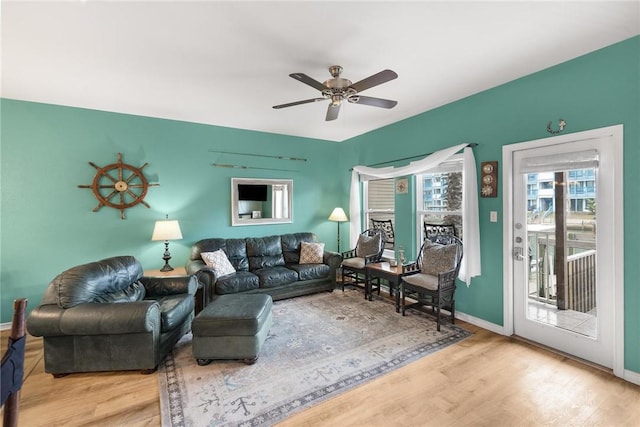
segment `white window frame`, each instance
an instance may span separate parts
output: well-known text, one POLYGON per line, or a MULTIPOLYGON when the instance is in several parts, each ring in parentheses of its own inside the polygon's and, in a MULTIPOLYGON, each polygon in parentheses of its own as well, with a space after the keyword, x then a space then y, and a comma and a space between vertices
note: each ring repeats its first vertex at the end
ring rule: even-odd
MULTIPOLYGON (((450 158, 450 160, 441 164, 436 168, 422 174, 415 174, 416 210, 416 235, 418 235, 416 253, 418 253, 424 241, 423 223, 426 214, 433 214, 434 211, 428 211, 424 210, 423 186, 424 176, 439 173, 458 172, 463 173, 463 154, 456 154, 450 158)), ((436 211, 443 216, 450 215, 458 215, 463 221, 463 207, 459 210, 451 211, 436 211)), ((463 198, 464 196, 464 185, 463 187, 463 198)))

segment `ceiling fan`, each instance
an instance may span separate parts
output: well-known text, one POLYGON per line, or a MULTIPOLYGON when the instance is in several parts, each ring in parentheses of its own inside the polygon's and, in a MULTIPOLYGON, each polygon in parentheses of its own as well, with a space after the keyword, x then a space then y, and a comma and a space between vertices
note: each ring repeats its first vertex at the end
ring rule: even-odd
POLYGON ((274 109, 278 109, 309 103, 322 101, 327 99, 330 100, 326 116, 326 121, 336 120, 342 104, 345 100, 351 103, 366 105, 390 109, 398 105, 396 101, 359 95, 359 93, 365 90, 397 78, 399 76, 393 71, 387 69, 354 83, 347 79, 341 78, 340 75, 343 69, 341 66, 335 65, 328 68, 333 78, 329 79, 322 83, 310 77, 303 73, 294 73, 289 76, 320 91, 323 97, 319 98, 315 98, 283 104, 273 106, 274 109))

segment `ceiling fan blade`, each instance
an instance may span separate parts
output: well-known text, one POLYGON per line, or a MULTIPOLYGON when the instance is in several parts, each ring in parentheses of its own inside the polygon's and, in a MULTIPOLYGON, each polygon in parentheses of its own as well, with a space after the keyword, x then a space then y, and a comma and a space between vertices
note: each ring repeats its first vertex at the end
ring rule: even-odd
POLYGON ((387 69, 368 77, 351 85, 351 88, 355 89, 358 92, 360 92, 370 88, 376 86, 394 79, 399 76, 392 70, 387 69))
POLYGON ((327 99, 325 98, 314 98, 310 99, 304 100, 283 104, 273 106, 274 109, 278 109, 299 105, 309 103, 323 101, 327 99))
POLYGON ((349 101, 354 103, 384 108, 389 109, 394 107, 397 105, 397 101, 379 98, 370 97, 359 95, 349 99, 349 101))
POLYGON ((289 76, 316 89, 320 91, 327 89, 328 88, 318 81, 310 77, 303 73, 293 73, 289 76))
POLYGON ((337 119, 341 104, 334 105, 333 103, 330 103, 328 107, 326 117, 326 121, 331 121, 337 119))

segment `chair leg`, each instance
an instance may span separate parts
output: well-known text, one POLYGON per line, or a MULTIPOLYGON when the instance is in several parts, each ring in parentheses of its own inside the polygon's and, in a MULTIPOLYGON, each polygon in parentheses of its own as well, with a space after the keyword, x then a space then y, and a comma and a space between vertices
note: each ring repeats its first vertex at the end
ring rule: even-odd
POLYGON ((401 292, 400 296, 401 302, 401 310, 402 316, 405 316, 405 294, 404 289, 402 286, 400 292, 401 292))
POLYGON ((438 302, 437 307, 437 313, 436 317, 437 321, 437 330, 439 333, 440 329, 440 319, 441 311, 440 302, 438 302))
POLYGON ((455 300, 452 300, 451 305, 451 320, 452 324, 455 324, 455 300))
POLYGON ((342 292, 344 292, 345 280, 344 271, 344 267, 342 267, 341 270, 341 282, 342 292))

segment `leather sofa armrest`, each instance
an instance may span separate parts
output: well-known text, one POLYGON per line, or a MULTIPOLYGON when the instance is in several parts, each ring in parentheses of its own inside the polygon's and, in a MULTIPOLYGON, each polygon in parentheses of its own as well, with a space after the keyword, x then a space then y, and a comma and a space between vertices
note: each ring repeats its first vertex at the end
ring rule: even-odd
POLYGON ((197 259, 199 260, 189 260, 185 266, 185 269, 188 275, 189 273, 190 275, 195 274, 201 270, 201 269, 206 268, 206 264, 201 260, 197 259))
POLYGON ((140 282, 145 286, 146 292, 146 297, 160 297, 168 295, 183 294, 189 294, 193 295, 196 293, 198 284, 195 276, 191 275, 189 276, 167 277, 141 277, 140 282))
POLYGON ((336 272, 340 265, 343 259, 342 255, 340 253, 329 251, 324 251, 323 258, 323 263, 329 265, 330 269, 329 275, 334 286, 336 285, 336 272))
POLYGON ((66 309, 53 305, 44 305, 35 308, 30 315, 28 321, 28 331, 35 336, 91 335, 110 335, 145 332, 160 331, 161 324, 159 303, 147 299, 146 301, 118 303, 85 303, 66 309))
POLYGON ((342 261, 342 256, 340 253, 329 251, 324 251, 323 258, 323 263, 328 265, 332 268, 337 268, 340 264, 342 261))
POLYGON ((207 267, 205 263, 201 260, 191 260, 186 264, 185 268, 188 274, 196 275, 197 280, 209 289, 212 289, 217 279, 215 273, 212 268, 207 267))
POLYGON ((33 309, 27 318, 26 326, 29 333, 33 336, 55 336, 64 335, 60 328, 60 321, 65 310, 60 307, 56 304, 42 304, 33 309))

